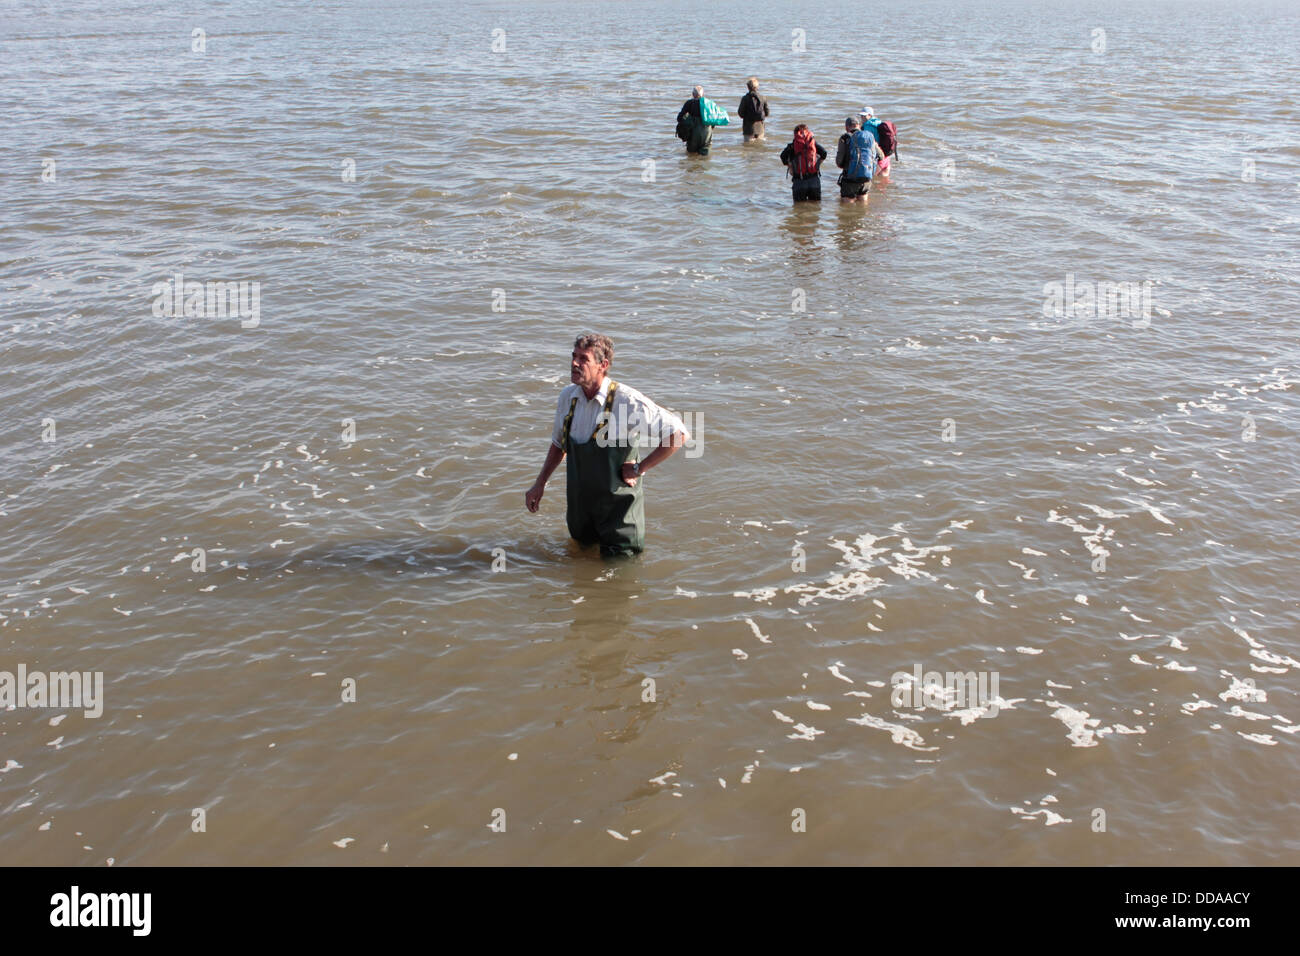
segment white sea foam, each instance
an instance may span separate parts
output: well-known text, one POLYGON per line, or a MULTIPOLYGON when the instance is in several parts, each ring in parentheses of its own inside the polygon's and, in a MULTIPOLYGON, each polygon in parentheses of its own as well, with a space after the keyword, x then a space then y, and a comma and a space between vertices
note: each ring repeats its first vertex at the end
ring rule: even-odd
POLYGON ((1100 719, 1091 717, 1088 713, 1059 702, 1047 702, 1055 706, 1052 716, 1064 723, 1069 731, 1067 738, 1071 740, 1076 747, 1087 747, 1098 746, 1097 737, 1102 735, 1097 729, 1100 724, 1100 719))
POLYGON ((1227 712, 1229 716, 1241 717, 1250 720, 1268 720, 1273 719, 1268 715, 1244 710, 1240 705, 1233 705, 1227 712))
POLYGON ((1022 570, 1022 577, 1027 580, 1034 580, 1034 577, 1036 570, 1016 561, 1008 559, 1009 564, 1022 570))
POLYGON ((1026 818, 1035 818, 1043 814, 1044 825, 1051 826, 1063 823, 1069 823, 1074 822, 1069 818, 1065 818, 1061 815, 1045 807, 1032 812, 1026 811, 1019 807, 1011 807, 1011 812, 1026 818))
POLYGON ((823 734, 825 732, 812 726, 806 725, 800 722, 795 724, 794 729, 795 733, 786 735, 789 739, 814 740, 816 736, 823 734))
POLYGON ((1125 517, 1125 514, 1119 513, 1084 502, 1082 506, 1090 509, 1099 517, 1110 519, 1125 517))
POLYGON ((1249 703, 1260 703, 1267 702, 1267 695, 1265 691, 1256 687, 1253 680, 1242 681, 1232 676, 1232 682, 1228 689, 1218 695, 1222 701, 1237 700, 1249 703))
POLYGON ((1238 735, 1249 741, 1269 746, 1275 746, 1278 742, 1270 734, 1258 733, 1245 733, 1237 730, 1238 735))
POLYGON ((1147 486, 1153 486, 1157 483, 1152 480, 1137 476, 1127 474, 1122 467, 1117 467, 1115 470, 1116 473, 1140 485, 1147 486))
POLYGON ((924 747, 924 738, 914 730, 901 725, 889 722, 869 714, 865 714, 857 718, 846 718, 849 722, 889 732, 893 742, 914 750, 923 751, 935 751, 937 747, 924 747))

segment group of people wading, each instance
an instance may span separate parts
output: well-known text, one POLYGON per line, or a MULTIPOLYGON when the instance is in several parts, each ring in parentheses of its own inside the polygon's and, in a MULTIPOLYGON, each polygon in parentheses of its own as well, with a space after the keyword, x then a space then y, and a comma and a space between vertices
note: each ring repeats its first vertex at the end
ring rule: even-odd
MULTIPOLYGON (((841 172, 837 181, 842 201, 867 203, 874 176, 889 177, 891 161, 897 154, 897 130, 893 123, 876 118, 870 107, 864 107, 857 116, 848 117, 837 147, 835 162, 841 172)), ((828 155, 827 150, 818 144, 806 124, 801 123, 794 128, 792 141, 781 151, 780 158, 792 181, 792 195, 795 202, 821 199, 821 166, 828 155)), ((677 116, 677 136, 685 142, 688 154, 709 155, 714 125, 727 125, 726 112, 703 96, 703 87, 695 86, 691 98, 685 102, 677 116)), ((746 142, 765 140, 765 124, 771 112, 766 99, 758 93, 758 79, 751 77, 738 109, 746 142)))

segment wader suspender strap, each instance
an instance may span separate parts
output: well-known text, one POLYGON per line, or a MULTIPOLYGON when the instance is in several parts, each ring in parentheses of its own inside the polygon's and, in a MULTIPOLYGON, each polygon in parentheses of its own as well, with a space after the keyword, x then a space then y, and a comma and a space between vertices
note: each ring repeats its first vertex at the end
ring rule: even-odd
POLYGON ((594 438, 600 430, 602 426, 609 421, 618 384, 611 380, 602 414, 598 419, 595 428, 590 437, 594 438))
POLYGON ((563 424, 562 441, 562 448, 567 454, 570 449, 570 436, 571 424, 576 406, 577 398, 576 396, 572 399, 570 408, 563 424))
MULTIPOLYGON (((618 383, 610 380, 606 400, 602 414, 598 419, 595 427, 590 438, 595 438, 604 423, 609 419, 618 383)), ((571 400, 571 405, 563 425, 563 448, 567 454, 569 450, 572 419, 576 408, 577 396, 571 400)))

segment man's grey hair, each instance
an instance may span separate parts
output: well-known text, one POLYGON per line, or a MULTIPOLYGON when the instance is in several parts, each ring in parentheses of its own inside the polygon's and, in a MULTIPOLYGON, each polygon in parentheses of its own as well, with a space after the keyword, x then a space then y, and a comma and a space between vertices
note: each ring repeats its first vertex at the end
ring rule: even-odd
POLYGON ((693 89, 693 97, 699 99, 703 94, 703 88, 697 85, 693 89))
POLYGON ((605 335, 592 333, 585 333, 577 337, 574 344, 574 350, 591 350, 595 359, 599 364, 608 361, 612 364, 614 354, 614 345, 611 339, 605 335))
POLYGON ((861 127, 861 121, 856 117, 850 116, 846 118, 845 125, 847 129, 856 129, 861 127))

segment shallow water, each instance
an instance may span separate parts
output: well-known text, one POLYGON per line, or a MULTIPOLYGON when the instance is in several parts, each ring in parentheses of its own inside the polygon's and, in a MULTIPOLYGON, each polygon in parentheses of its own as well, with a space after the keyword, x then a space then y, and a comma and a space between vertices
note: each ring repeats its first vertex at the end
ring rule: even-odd
POLYGON ((103 672, 104 712, 19 708, 0 713, 0 852, 10 864, 687 863, 1294 864, 1298 750, 1297 457, 1300 11, 1266 3, 716 4, 597 3, 305 5, 276 10, 242 1, 190 12, 144 3, 6 8, 0 86, 6 95, 0 343, 0 669, 103 672), (543 458, 573 336, 590 328, 615 338, 614 376, 695 420, 697 444, 648 478, 649 548, 640 559, 610 564, 566 541, 561 469, 536 516, 521 501, 543 458), (866 103, 900 127, 900 161, 865 209, 829 201, 793 208, 777 156, 795 122, 807 122, 831 153, 844 116, 866 103), (738 127, 718 130, 707 159, 682 155, 674 115, 696 81, 733 112, 751 72, 771 101, 770 142, 742 145, 738 127), (189 280, 258 282, 258 320, 154 315, 155 287, 180 272, 189 280), (998 708, 894 706, 890 677, 917 669, 997 675, 998 708), (1147 314, 1052 314, 1050 283, 1135 282, 1150 296, 1147 314))

